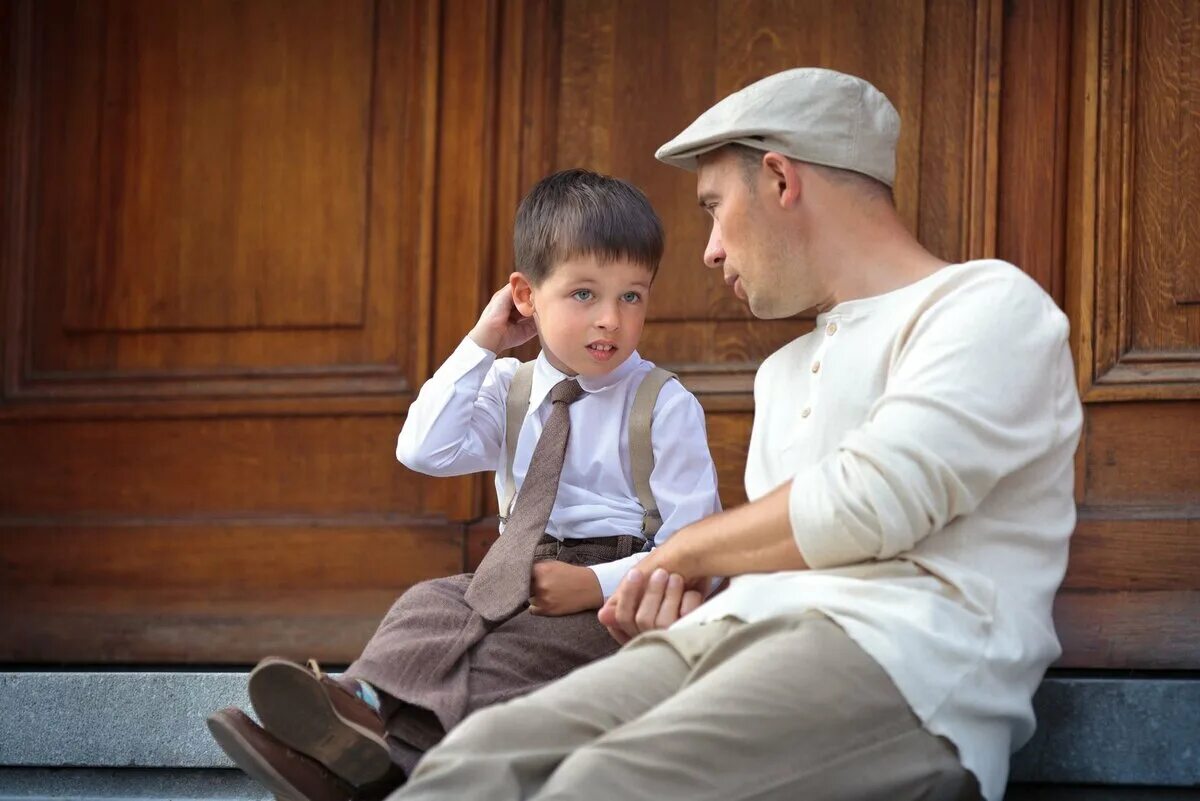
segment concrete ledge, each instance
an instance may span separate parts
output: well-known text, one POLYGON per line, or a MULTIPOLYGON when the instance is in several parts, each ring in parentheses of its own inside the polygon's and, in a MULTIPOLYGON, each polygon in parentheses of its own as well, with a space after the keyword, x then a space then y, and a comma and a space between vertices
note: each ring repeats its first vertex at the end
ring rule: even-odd
POLYGON ((1014 757, 1010 779, 1015 782, 1082 783, 1105 785, 1155 785, 1181 787, 1200 785, 1200 679, 1177 679, 1051 678, 1044 682, 1033 699, 1039 725, 1033 739, 1014 757))
POLYGON ((233 769, 62 769, 40 768, 0 768, 0 801, 32 801, 68 799, 75 801, 117 801, 121 799, 188 801, 192 799, 210 801, 272 801, 272 795, 240 771, 233 769))
MULTIPOLYGON (((0 768, 0 801, 178 801, 273 801, 270 795, 239 771, 224 769, 90 769, 0 768)), ((1009 788, 1004 801, 1200 801, 1200 789, 1176 789, 1050 785, 1018 785, 1009 788)))
POLYGON ((179 672, 0 672, 0 766, 201 768, 233 766, 208 734, 204 719, 211 712, 230 705, 249 709, 245 672, 215 673, 179 672))
MULTIPOLYGON (((187 776, 186 769, 227 768, 231 765, 209 736, 203 720, 212 711, 230 705, 248 708, 245 672, 29 672, 0 672, 0 765, 30 768, 167 768, 172 775, 187 776)), ((1200 784, 1200 679, 1133 679, 1050 677, 1034 698, 1040 726, 1033 740, 1013 759, 1013 781, 1024 783, 1194 787, 1200 784)))
POLYGON ((1200 789, 1172 788, 1116 787, 1046 785, 1010 785, 1003 801, 1200 801, 1200 789))

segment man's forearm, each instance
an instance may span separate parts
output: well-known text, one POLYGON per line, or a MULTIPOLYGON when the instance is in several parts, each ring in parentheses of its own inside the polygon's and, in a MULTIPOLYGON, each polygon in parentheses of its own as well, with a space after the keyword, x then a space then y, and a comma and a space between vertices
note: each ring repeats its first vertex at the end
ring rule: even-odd
POLYGON ((789 515, 788 502, 791 485, 790 481, 756 501, 712 516, 680 530, 650 557, 659 556, 653 567, 663 567, 670 572, 679 573, 689 580, 712 576, 734 576, 743 574, 808 569, 793 536, 789 515))

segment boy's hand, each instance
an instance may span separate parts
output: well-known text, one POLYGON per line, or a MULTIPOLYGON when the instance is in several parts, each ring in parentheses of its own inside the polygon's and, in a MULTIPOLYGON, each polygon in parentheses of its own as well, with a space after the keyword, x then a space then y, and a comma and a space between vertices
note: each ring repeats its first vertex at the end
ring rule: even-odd
POLYGON ((604 602, 602 590, 594 572, 589 568, 548 560, 534 563, 532 570, 529 612, 536 615, 561 616, 599 608, 604 602))
POLYGON ((477 345, 496 354, 518 346, 533 338, 537 333, 536 324, 532 317, 524 317, 515 307, 510 286, 507 284, 493 295, 469 336, 477 345))

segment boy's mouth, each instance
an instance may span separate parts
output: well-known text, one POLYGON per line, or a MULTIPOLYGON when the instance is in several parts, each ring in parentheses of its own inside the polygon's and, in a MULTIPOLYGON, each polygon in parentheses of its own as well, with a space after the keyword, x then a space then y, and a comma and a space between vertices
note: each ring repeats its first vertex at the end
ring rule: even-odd
POLYGON ((612 358, 618 348, 615 344, 608 342, 595 342, 588 345, 587 348, 592 359, 599 362, 605 362, 612 358))

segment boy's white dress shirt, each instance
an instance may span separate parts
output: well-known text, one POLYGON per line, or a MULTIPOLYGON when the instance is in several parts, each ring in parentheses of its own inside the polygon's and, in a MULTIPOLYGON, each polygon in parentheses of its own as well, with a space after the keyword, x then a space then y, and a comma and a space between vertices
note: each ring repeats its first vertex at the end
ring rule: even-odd
POLYGON ((746 493, 754 500, 791 479, 790 517, 796 543, 811 570, 744 576, 676 625, 685 626, 732 616, 750 622, 776 615, 815 609, 826 613, 886 670, 927 729, 954 742, 964 766, 977 775, 986 799, 1003 797, 1010 752, 1028 740, 1035 726, 1030 700, 1048 665, 1061 654, 1051 616, 1053 596, 1063 577, 1075 518, 1073 460, 1082 420, 1065 317, 1034 281, 1010 264, 991 259, 950 266, 916 283, 883 295, 843 303, 818 316, 816 329, 768 357, 755 380, 755 417, 746 472, 746 493))
MULTIPOLYGON (((577 377, 587 394, 570 406, 571 430, 558 491, 546 532, 561 539, 631 535, 642 536, 643 511, 633 487, 628 442, 628 418, 640 380, 655 366, 635 353, 610 373, 600 378, 577 377)), ((505 493, 505 410, 508 387, 520 362, 512 358, 500 359, 467 337, 422 388, 410 408, 397 444, 397 459, 410 468, 432 476, 449 476, 496 470, 495 488, 501 503, 505 493)), ((654 541, 658 546, 680 528, 720 510, 716 473, 709 451, 703 411, 696 398, 675 380, 663 386, 652 416, 652 439, 655 465, 649 481, 663 521, 654 541)), ((551 406, 546 398, 553 385, 568 377, 553 367, 542 353, 536 359, 529 406, 516 449, 513 476, 519 489, 551 406)), ((609 597, 627 571, 646 555, 642 553, 593 567, 605 598, 609 597)))

